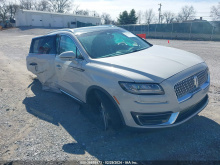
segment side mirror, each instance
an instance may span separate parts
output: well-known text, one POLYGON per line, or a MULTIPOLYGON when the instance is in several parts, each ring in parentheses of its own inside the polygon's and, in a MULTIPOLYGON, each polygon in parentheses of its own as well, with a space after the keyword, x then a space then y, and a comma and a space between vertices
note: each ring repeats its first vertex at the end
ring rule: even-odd
POLYGON ((68 61, 72 60, 76 58, 76 54, 72 51, 66 51, 68 52, 64 52, 59 55, 59 57, 60 59, 68 61))

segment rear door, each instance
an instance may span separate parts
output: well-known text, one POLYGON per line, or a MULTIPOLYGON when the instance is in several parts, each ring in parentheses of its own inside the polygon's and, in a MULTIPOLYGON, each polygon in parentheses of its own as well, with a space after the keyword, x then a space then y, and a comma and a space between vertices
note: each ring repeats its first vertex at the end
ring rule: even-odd
POLYGON ((50 87, 48 86, 53 86, 55 81, 56 81, 55 70, 54 62, 56 55, 56 40, 57 36, 55 35, 51 36, 48 36, 40 37, 32 39, 32 41, 30 51, 26 59, 27 65, 27 69, 37 76, 40 82, 44 85, 50 87))

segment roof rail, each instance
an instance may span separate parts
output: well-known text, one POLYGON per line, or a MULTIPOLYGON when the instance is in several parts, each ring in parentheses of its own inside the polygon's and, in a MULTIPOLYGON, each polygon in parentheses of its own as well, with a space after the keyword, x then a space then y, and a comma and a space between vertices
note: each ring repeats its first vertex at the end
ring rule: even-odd
POLYGON ((116 27, 118 26, 112 25, 100 25, 103 27, 116 27))
POLYGON ((51 34, 52 33, 65 31, 66 32, 74 32, 70 29, 58 29, 60 30, 55 30, 48 33, 46 34, 51 34))

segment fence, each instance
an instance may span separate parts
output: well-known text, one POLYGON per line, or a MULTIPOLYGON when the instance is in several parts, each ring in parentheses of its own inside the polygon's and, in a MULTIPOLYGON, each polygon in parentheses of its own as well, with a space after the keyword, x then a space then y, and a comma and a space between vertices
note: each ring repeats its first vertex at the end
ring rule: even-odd
POLYGON ((147 38, 162 39, 172 39, 193 40, 203 40, 220 41, 220 22, 218 21, 214 21, 210 22, 206 21, 201 21, 197 22, 193 22, 179 23, 163 24, 159 24, 139 25, 122 25, 118 26, 121 27, 135 34, 146 34, 147 38))

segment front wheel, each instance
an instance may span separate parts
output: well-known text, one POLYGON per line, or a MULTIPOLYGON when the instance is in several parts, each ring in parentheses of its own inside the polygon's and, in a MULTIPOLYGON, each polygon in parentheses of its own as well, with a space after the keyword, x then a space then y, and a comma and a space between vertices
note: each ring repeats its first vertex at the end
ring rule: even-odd
POLYGON ((101 101, 99 108, 100 118, 102 123, 101 126, 102 124, 102 128, 105 132, 108 128, 109 124, 109 116, 107 111, 102 102, 101 101))
POLYGON ((101 121, 102 129, 105 130, 106 130, 111 126, 116 130, 121 129, 123 125, 121 118, 116 106, 114 104, 105 94, 99 91, 96 91, 95 94, 97 99, 95 107, 93 104, 93 107, 98 108, 99 116, 101 117, 99 117, 101 121))

